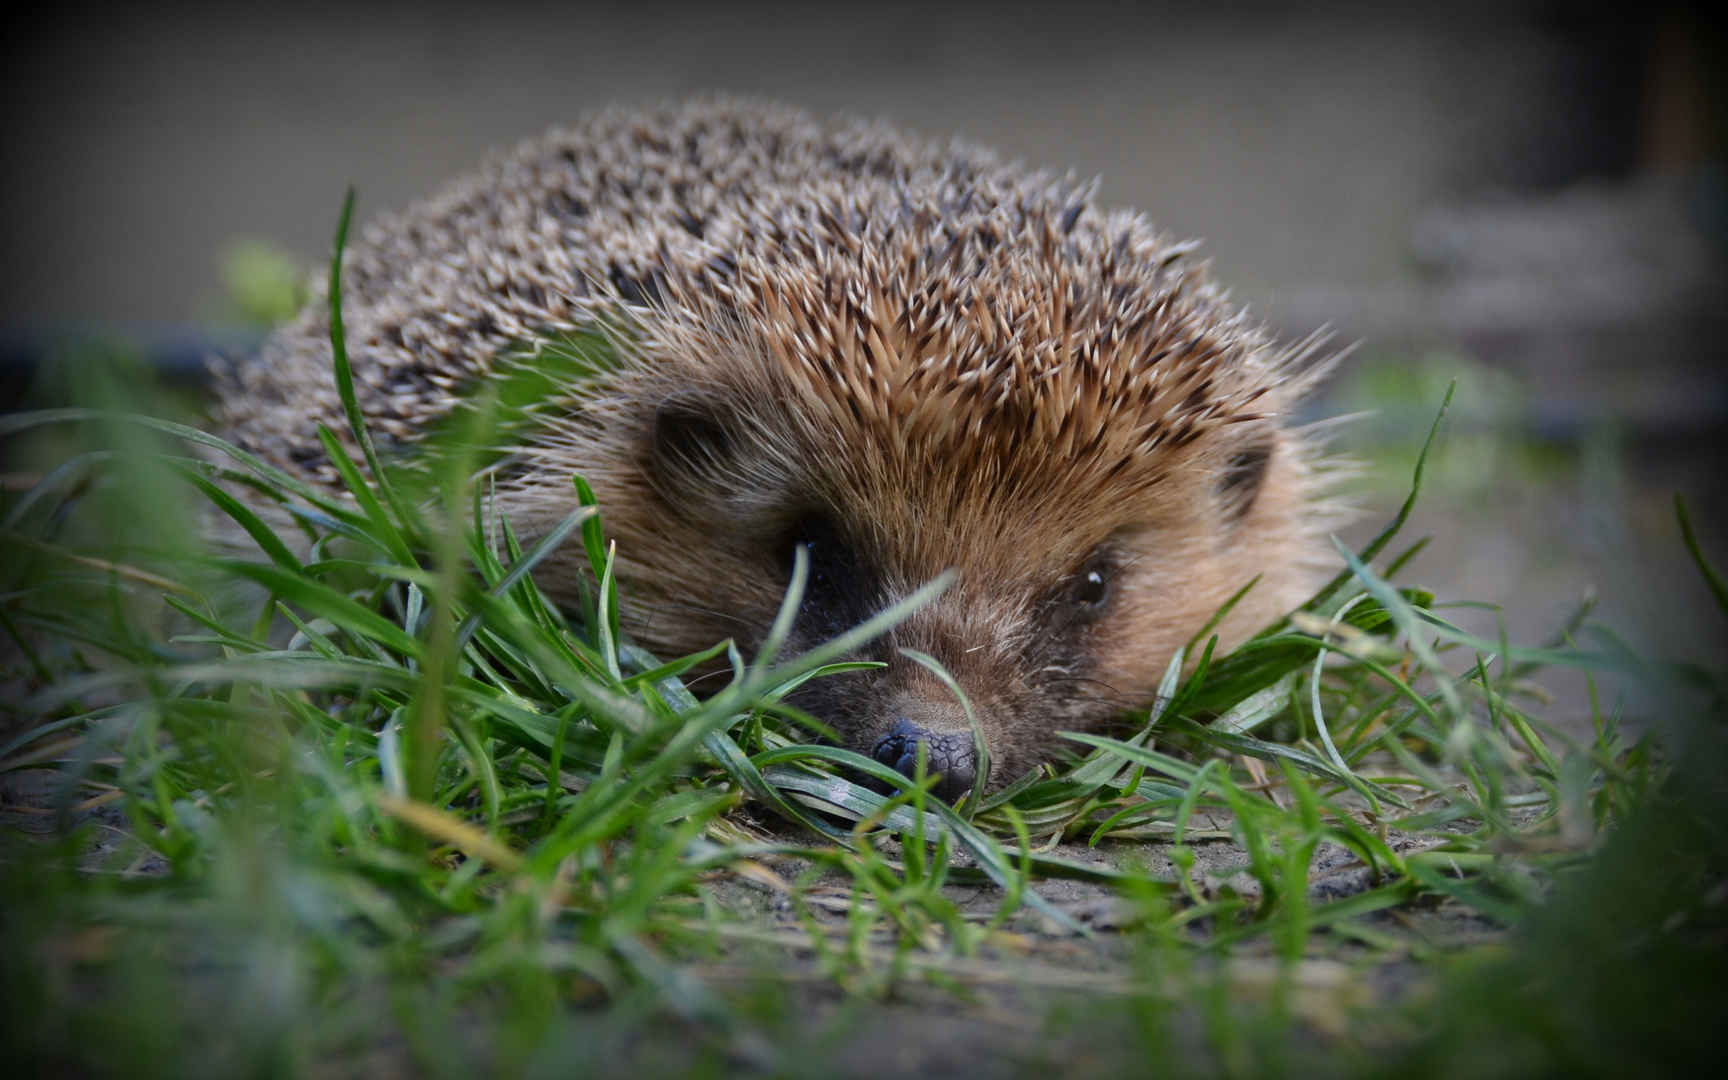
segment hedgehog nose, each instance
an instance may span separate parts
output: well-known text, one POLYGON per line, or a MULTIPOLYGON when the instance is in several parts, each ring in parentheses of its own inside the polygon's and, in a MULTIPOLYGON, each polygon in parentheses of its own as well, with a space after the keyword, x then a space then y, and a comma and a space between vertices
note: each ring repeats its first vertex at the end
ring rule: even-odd
POLYGON ((976 757, 972 733, 937 733, 921 727, 906 718, 896 720, 889 732, 876 743, 872 753, 873 758, 909 777, 915 776, 918 743, 925 745, 927 774, 940 776, 932 790, 940 799, 956 804, 972 787, 976 777, 976 757))

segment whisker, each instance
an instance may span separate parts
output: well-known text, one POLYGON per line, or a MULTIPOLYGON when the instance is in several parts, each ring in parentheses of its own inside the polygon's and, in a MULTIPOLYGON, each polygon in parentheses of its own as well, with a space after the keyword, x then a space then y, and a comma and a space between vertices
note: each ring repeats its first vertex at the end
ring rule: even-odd
POLYGON ((645 622, 650 622, 657 614, 677 614, 698 615, 745 629, 754 629, 756 624, 737 614, 682 601, 668 600, 670 601, 638 602, 632 604, 633 609, 642 615, 645 622))
POLYGON ((693 689, 705 681, 724 676, 730 676, 731 670, 725 669, 706 672, 693 678, 685 680, 686 689, 693 689))

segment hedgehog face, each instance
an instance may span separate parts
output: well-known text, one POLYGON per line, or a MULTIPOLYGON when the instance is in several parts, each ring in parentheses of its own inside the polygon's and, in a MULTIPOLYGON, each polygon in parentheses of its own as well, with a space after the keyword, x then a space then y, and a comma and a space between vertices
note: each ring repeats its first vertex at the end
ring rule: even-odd
MULTIPOLYGON (((1011 781, 1064 745, 1059 730, 1098 730, 1151 699, 1170 659, 1234 591, 1268 569, 1290 543, 1275 498, 1262 502, 1267 474, 1280 467, 1278 439, 1261 435, 1242 448, 1197 446, 1186 462, 1136 497, 1081 517, 1061 507, 1023 501, 1014 512, 994 514, 987 536, 976 525, 982 506, 944 504, 930 492, 949 485, 907 486, 899 503, 885 503, 880 495, 801 520, 777 541, 782 553, 801 543, 810 550, 810 581, 797 626, 799 644, 813 645, 886 605, 946 568, 959 572, 949 591, 863 651, 886 668, 806 683, 795 703, 832 724, 855 749, 910 772, 917 740, 925 740, 932 770, 952 766, 937 792, 952 799, 970 787, 972 734, 964 710, 948 686, 902 651, 912 649, 934 657, 951 673, 971 702, 993 759, 995 783, 1011 781)), ((1248 598, 1220 629, 1227 642, 1238 640, 1301 599, 1281 580, 1265 594, 1248 598)))
POLYGON ((629 486, 656 492, 652 505, 622 500, 607 519, 629 557, 625 580, 635 583, 626 610, 632 631, 658 651, 676 655, 730 635, 748 649, 762 641, 781 601, 799 548, 808 553, 808 579, 789 647, 796 652, 823 643, 950 569, 958 575, 948 592, 857 654, 885 668, 813 680, 791 702, 832 726, 848 746, 908 772, 922 741, 944 797, 958 798, 972 783, 972 733, 964 709, 949 688, 905 650, 931 655, 951 673, 972 703, 992 757, 994 783, 1010 781, 1063 745, 1056 731, 1097 729, 1150 699, 1171 657, 1237 588, 1270 569, 1277 580, 1249 595, 1220 629, 1229 640, 1250 632, 1297 600, 1279 566, 1305 524, 1294 471, 1301 467, 1290 437, 1271 420, 1217 425, 1152 455, 1107 443, 1078 454, 1056 452, 1038 439, 998 438, 969 423, 944 443, 907 448, 893 423, 855 425, 844 441, 813 425, 801 402, 748 385, 698 387, 678 379, 637 407, 635 444, 626 457, 643 471, 629 486))

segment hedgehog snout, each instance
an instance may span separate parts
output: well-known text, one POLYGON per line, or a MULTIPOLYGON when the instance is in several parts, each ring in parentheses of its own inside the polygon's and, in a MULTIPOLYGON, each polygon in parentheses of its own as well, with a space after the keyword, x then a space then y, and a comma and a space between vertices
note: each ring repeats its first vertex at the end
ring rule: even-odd
POLYGON ((915 777, 918 745, 922 744, 925 750, 927 774, 940 776, 932 790, 940 799, 955 804, 972 788, 976 778, 976 757, 973 737, 970 732, 939 733, 918 725, 905 716, 895 720, 889 732, 877 741, 872 750, 872 758, 909 777, 915 777))

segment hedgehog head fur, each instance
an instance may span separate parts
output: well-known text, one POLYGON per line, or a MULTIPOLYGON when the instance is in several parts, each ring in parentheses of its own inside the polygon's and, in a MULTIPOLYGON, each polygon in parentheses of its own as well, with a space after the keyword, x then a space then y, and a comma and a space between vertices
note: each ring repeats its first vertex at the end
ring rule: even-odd
MULTIPOLYGON (((498 475, 497 506, 525 535, 545 531, 572 509, 572 474, 592 484, 618 549, 627 630, 662 656, 686 654, 730 636, 748 650, 763 641, 783 596, 798 545, 808 548, 810 575, 790 646, 810 647, 952 569, 954 585, 861 654, 887 666, 807 682, 794 700, 868 755, 910 730, 938 744, 971 731, 960 702, 907 648, 936 657, 971 700, 1001 781, 1013 778, 1051 752, 1059 730, 1096 728, 1150 699, 1173 654, 1241 587, 1259 580, 1217 628, 1228 647, 1301 601, 1313 587, 1334 516, 1319 495, 1317 451, 1288 417, 1321 370, 1310 344, 1283 348, 1224 299, 1189 255, 1131 212, 1101 212, 1071 183, 1006 165, 974 147, 928 143, 870 124, 823 126, 792 110, 724 101, 612 114, 527 144, 441 196, 375 226, 350 253, 346 320, 363 409, 389 438, 409 444, 509 354, 552 331, 625 321, 618 363, 557 389, 498 475)), ((225 382, 227 426, 253 448, 316 471, 308 414, 338 416, 319 302, 225 382)), ((555 600, 578 597, 586 559, 575 544, 536 573, 555 600)))

